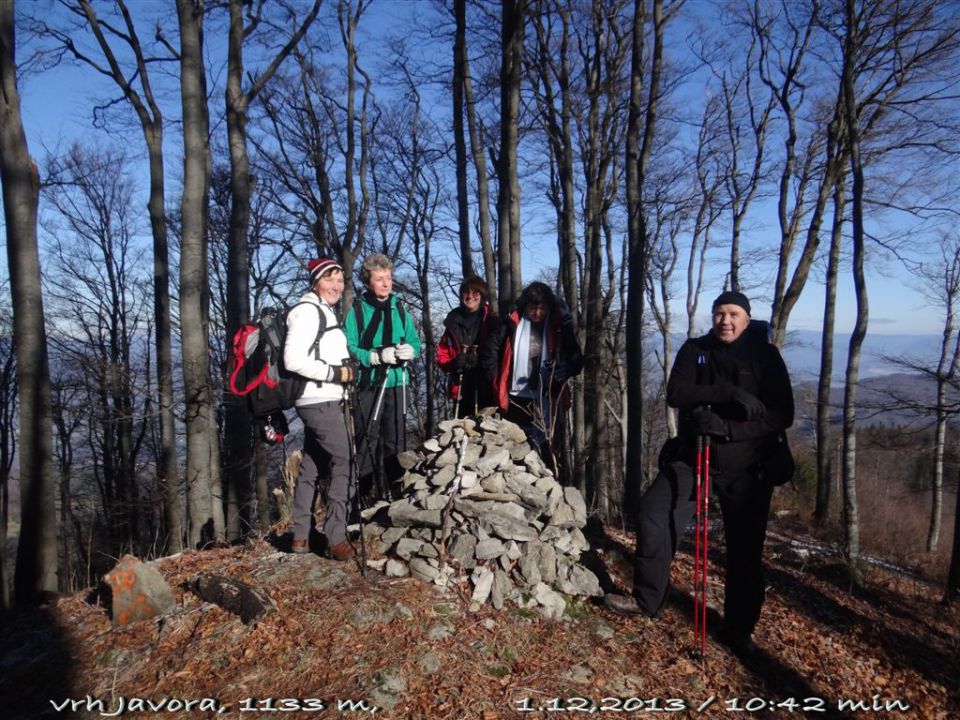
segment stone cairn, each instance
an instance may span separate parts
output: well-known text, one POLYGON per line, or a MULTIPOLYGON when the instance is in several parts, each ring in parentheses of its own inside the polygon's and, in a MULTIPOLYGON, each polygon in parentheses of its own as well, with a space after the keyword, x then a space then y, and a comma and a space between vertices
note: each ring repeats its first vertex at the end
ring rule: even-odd
POLYGON ((508 600, 522 607, 535 609, 548 618, 561 618, 567 605, 565 596, 601 596, 598 577, 579 563, 580 555, 590 547, 581 530, 587 519, 585 502, 577 488, 560 486, 517 424, 490 416, 441 422, 439 435, 425 441, 419 449, 402 453, 398 458, 406 472, 402 479, 401 498, 391 503, 382 502, 363 512, 371 550, 382 552, 386 557, 368 562, 393 577, 411 576, 447 589, 467 577, 472 588, 471 610, 475 611, 488 601, 499 611, 508 600))

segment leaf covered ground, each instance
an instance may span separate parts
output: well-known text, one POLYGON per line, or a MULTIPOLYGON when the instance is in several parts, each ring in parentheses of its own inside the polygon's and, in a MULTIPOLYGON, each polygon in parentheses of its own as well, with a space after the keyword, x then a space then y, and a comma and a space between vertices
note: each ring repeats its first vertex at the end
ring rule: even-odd
MULTIPOLYGON (((175 556, 156 563, 179 599, 175 613, 114 630, 105 610, 87 592, 64 597, 42 610, 5 615, 0 628, 0 718, 106 717, 123 709, 125 718, 320 718, 376 716, 388 718, 657 717, 865 717, 960 718, 960 612, 939 604, 939 589, 888 570, 872 570, 867 590, 851 594, 827 560, 800 560, 775 533, 768 541, 768 597, 755 638, 762 652, 746 661, 736 658, 711 636, 705 663, 691 657, 691 555, 682 548, 673 569, 674 597, 658 621, 615 615, 595 604, 573 601, 565 621, 543 621, 536 612, 510 605, 498 612, 489 606, 470 614, 466 595, 436 590, 413 579, 392 579, 313 556, 289 556, 265 542, 175 556), (267 588, 279 610, 247 626, 229 612, 200 600, 186 586, 201 573, 215 573, 267 588)), ((630 538, 610 530, 596 546, 596 559, 621 588, 629 579, 630 538)), ((712 557, 711 607, 722 607, 721 556, 712 557)), ((711 611, 710 629, 719 627, 720 616, 711 611)))

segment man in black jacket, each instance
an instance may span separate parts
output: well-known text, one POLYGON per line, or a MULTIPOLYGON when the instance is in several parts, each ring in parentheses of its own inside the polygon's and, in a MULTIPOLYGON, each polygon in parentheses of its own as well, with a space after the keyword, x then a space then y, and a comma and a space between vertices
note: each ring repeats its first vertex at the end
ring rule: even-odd
POLYGON ((713 302, 713 328, 707 335, 686 341, 678 353, 667 386, 668 404, 679 410, 679 444, 674 458, 667 458, 658 475, 640 501, 633 592, 640 610, 655 618, 661 612, 668 595, 669 568, 680 537, 689 524, 694 513, 696 440, 699 435, 711 437, 710 484, 720 504, 726 539, 726 573, 724 617, 721 639, 737 652, 745 654, 755 650, 751 637, 764 601, 762 553, 773 486, 779 478, 764 477, 760 467, 781 433, 793 423, 794 404, 790 378, 778 349, 750 328, 750 302, 740 292, 724 292, 713 302))

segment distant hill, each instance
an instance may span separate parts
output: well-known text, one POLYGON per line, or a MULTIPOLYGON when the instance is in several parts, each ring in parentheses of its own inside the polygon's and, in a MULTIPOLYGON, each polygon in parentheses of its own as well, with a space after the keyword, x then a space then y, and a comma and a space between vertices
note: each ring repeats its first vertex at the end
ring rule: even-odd
MULTIPOLYGON (((932 417, 921 417, 914 408, 918 406, 932 407, 935 397, 935 384, 930 377, 904 373, 895 373, 878 377, 861 378, 860 387, 857 399, 858 411, 858 422, 863 425, 925 425, 932 421, 932 417)), ((815 416, 817 385, 816 380, 795 383, 795 396, 798 422, 812 426, 812 420, 815 416)), ((842 421, 842 408, 844 393, 843 385, 835 385, 831 392, 831 403, 834 409, 831 415, 831 422, 838 424, 842 421)))
MULTIPOLYGON (((931 366, 935 365, 939 352, 940 337, 936 335, 881 335, 867 333, 861 357, 860 376, 862 380, 904 372, 905 370, 886 360, 885 357, 907 357, 913 360, 922 360, 931 366)), ((788 333, 784 349, 784 356, 794 382, 815 381, 819 375, 821 342, 820 332, 812 331, 792 331, 788 333)), ((850 335, 846 333, 834 337, 834 354, 833 385, 842 385, 847 359, 850 335)))

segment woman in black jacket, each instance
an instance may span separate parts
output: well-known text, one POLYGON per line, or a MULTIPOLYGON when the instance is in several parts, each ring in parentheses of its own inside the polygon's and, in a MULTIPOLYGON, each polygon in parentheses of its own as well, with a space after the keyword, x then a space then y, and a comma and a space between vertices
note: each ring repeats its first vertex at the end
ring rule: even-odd
POLYGON ((461 418, 476 414, 480 409, 496 404, 491 383, 484 381, 480 373, 478 360, 482 348, 495 334, 500 320, 492 311, 489 304, 489 290, 485 282, 477 276, 471 276, 464 279, 459 290, 460 305, 449 313, 444 321, 445 330, 438 344, 436 358, 441 369, 449 375, 449 395, 456 409, 455 416, 461 418))

